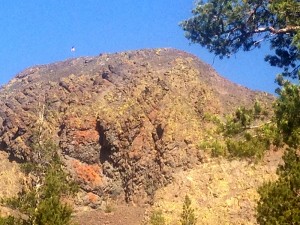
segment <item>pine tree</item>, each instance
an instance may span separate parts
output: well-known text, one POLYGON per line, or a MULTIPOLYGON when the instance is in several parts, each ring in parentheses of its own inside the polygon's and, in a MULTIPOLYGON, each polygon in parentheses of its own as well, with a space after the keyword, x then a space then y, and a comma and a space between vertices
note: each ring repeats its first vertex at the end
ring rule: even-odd
POLYGON ((181 225, 195 225, 197 220, 195 215, 194 210, 191 206, 191 199, 186 194, 183 206, 183 208, 181 216, 181 225))

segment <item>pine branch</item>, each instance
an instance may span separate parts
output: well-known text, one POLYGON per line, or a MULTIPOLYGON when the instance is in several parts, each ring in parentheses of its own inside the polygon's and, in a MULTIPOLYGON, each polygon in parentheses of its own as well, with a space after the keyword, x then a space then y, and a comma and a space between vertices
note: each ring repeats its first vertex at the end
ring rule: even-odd
POLYGON ((248 126, 244 128, 246 129, 254 129, 262 127, 265 125, 272 123, 272 121, 268 121, 264 123, 259 125, 253 126, 248 126))
POLYGON ((295 31, 300 30, 300 26, 288 26, 284 28, 278 29, 274 29, 276 28, 269 26, 271 27, 263 27, 259 28, 254 31, 256 33, 271 32, 273 34, 280 34, 284 33, 295 32, 295 31))

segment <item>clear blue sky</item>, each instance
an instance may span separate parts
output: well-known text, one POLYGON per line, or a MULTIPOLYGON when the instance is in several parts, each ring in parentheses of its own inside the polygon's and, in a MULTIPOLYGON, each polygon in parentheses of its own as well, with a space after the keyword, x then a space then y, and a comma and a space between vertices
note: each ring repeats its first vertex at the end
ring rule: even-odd
POLYGON ((70 50, 73 44, 76 48, 75 56, 93 56, 103 52, 111 53, 137 49, 167 47, 177 48, 197 55, 200 59, 213 66, 220 74, 230 80, 256 90, 261 90, 273 93, 275 88, 274 79, 279 70, 272 68, 263 60, 268 48, 249 53, 240 53, 230 59, 220 60, 206 50, 197 45, 189 45, 189 41, 184 37, 184 33, 178 25, 180 21, 189 18, 195 1, 190 0, 71 0, 13 0, 9 1, 2 1, 0 9, 0 25, 1 29, 0 42, 0 84, 6 83, 19 72, 28 67, 40 64, 45 64, 66 59, 72 57, 70 50))

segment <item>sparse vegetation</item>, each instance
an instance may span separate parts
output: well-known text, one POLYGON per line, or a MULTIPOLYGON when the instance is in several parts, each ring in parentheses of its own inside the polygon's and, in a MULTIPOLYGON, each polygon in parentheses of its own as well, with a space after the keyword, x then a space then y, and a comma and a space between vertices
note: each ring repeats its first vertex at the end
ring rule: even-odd
POLYGON ((209 150, 212 156, 213 157, 226 156, 227 154, 227 146, 223 142, 216 139, 210 139, 212 140, 207 140, 200 143, 199 148, 207 150, 209 150))
POLYGON ((154 210, 151 215, 150 218, 150 225, 164 225, 166 224, 165 219, 163 215, 162 210, 154 210))
POLYGON ((260 159, 263 156, 265 151, 273 144, 279 145, 281 142, 280 136, 277 131, 275 122, 273 120, 269 120, 267 111, 257 100, 254 104, 253 108, 247 109, 243 107, 238 108, 234 113, 226 118, 224 122, 211 116, 207 118, 217 126, 215 133, 210 136, 208 140, 201 142, 199 146, 200 148, 210 150, 212 157, 223 156, 260 159))
POLYGON ((0 217, 0 225, 26 225, 23 221, 12 216, 7 216, 9 217, 3 218, 0 217))
POLYGON ((299 130, 300 124, 298 115, 300 110, 299 97, 299 86, 286 82, 275 105, 275 116, 270 120, 266 120, 267 113, 257 102, 252 109, 238 108, 234 115, 228 117, 224 123, 216 123, 219 127, 217 135, 221 135, 223 139, 226 143, 226 147, 220 148, 220 141, 211 141, 207 143, 202 143, 201 147, 210 148, 213 156, 217 156, 214 152, 222 152, 218 155, 225 155, 223 149, 227 152, 229 156, 242 157, 253 157, 257 159, 262 157, 271 144, 275 146, 282 146, 284 143, 291 147, 286 150, 284 157, 284 165, 279 167, 277 172, 279 179, 275 182, 269 182, 259 188, 260 199, 257 210, 258 210, 257 221, 261 224, 299 224, 300 220, 300 200, 299 196, 300 186, 300 160, 299 151, 300 139, 299 130))
POLYGON ((186 195, 184 201, 181 217, 181 225, 195 225, 197 221, 194 210, 191 205, 191 200, 188 195, 186 195))
POLYGON ((114 207, 112 203, 108 200, 106 200, 105 205, 105 207, 104 212, 107 213, 112 213, 114 211, 114 207))

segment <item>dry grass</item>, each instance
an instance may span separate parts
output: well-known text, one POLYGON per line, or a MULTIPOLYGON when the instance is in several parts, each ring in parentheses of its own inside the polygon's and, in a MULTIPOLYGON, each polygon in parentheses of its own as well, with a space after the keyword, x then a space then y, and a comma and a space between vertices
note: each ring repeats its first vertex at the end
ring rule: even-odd
POLYGON ((22 182, 24 178, 23 174, 20 170, 19 165, 15 162, 10 162, 8 159, 8 154, 4 152, 0 152, 0 198, 6 197, 10 197, 14 196, 20 191, 22 182))
POLYGON ((265 161, 257 164, 253 164, 242 160, 234 160, 230 161, 223 159, 216 159, 198 166, 190 170, 176 173, 174 182, 166 187, 159 190, 156 194, 154 208, 158 210, 162 210, 166 220, 167 224, 174 225, 180 224, 180 216, 185 195, 188 194, 192 201, 192 206, 198 219, 197 224, 201 225, 205 224, 209 225, 222 224, 256 224, 255 213, 256 202, 259 196, 256 190, 264 181, 276 179, 275 171, 280 158, 272 156, 274 160, 267 157, 265 161))
MULTIPOLYGON (((0 151, 0 199, 5 198, 12 197, 16 195, 21 189, 22 188, 22 184, 25 180, 24 175, 20 170, 19 165, 15 162, 10 162, 8 159, 8 154, 2 151, 0 151)), ((0 215, 5 216, 11 213, 10 210, 4 207, 0 206, 0 215)))

